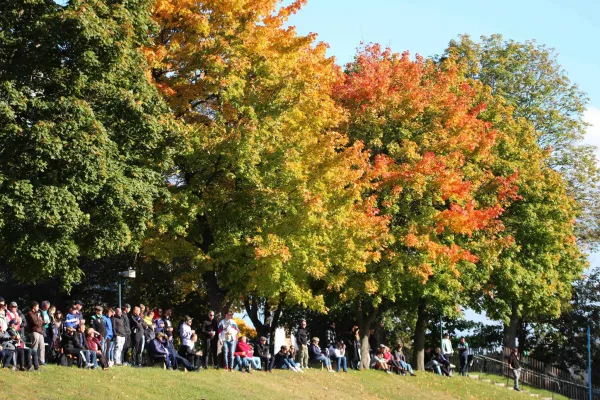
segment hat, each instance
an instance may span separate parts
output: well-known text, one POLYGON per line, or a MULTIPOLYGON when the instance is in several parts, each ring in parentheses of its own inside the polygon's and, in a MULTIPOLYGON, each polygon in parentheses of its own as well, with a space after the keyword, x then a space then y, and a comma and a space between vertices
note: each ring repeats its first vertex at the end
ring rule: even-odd
POLYGON ((74 304, 76 305, 80 305, 83 306, 83 302, 80 300, 76 300, 74 304))
POLYGON ((12 307, 18 307, 17 303, 13 301, 14 302, 11 302, 9 306, 12 307))
POLYGON ((17 320, 13 320, 15 319, 11 320, 10 320, 8 324, 9 326, 12 325, 17 325, 17 323, 18 325, 17 320))
POLYGON ((260 337, 260 341, 264 341, 262 340, 266 341, 268 339, 266 337, 262 336, 260 337))
POLYGON ((185 321, 190 321, 194 319, 188 315, 185 315, 184 318, 185 321))
POLYGON ((124 306, 124 308, 129 308, 130 309, 131 308, 130 304, 126 303, 124 306))

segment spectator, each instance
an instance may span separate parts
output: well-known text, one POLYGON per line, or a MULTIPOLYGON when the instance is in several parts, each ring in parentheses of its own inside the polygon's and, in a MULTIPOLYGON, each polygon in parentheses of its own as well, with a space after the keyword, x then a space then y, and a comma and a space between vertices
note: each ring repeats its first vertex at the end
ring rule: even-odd
MULTIPOLYGON (((4 327, 4 325, 0 324, 0 347, 2 350, 2 366, 5 368, 9 368, 10 361, 14 359, 14 356, 16 352, 15 342, 14 341, 4 327)), ((12 369, 16 369, 16 365, 13 365, 12 369)))
POLYGON ((194 345, 191 341, 191 337, 195 332, 195 330, 192 330, 191 327, 193 320, 193 318, 185 314, 183 322, 180 327, 180 332, 181 344, 184 346, 191 347, 194 345))
POLYGON ((378 350, 379 343, 378 342, 374 329, 369 329, 369 339, 368 337, 369 345, 369 352, 372 356, 375 355, 378 350))
POLYGON ((361 343, 360 334, 358 326, 354 326, 351 331, 351 337, 350 342, 348 348, 348 359, 350 362, 350 368, 354 369, 358 371, 361 367, 361 361, 362 357, 361 350, 361 343))
POLYGON ((164 361, 166 365, 168 370, 177 369, 177 362, 175 356, 169 353, 163 342, 166 337, 165 333, 159 332, 154 339, 149 342, 149 348, 152 359, 156 361, 157 360, 164 361))
POLYGON ((7 332, 6 331, 8 327, 8 323, 9 319, 7 319, 7 316, 6 303, 4 298, 0 297, 0 328, 1 326, 3 332, 7 332))
POLYGON ((197 351, 195 348, 195 344, 198 339, 197 333, 192 334, 190 339, 191 345, 189 346, 181 345, 178 351, 179 356, 188 360, 193 367, 198 367, 198 370, 201 365, 201 361, 202 351, 197 351))
POLYGON ((54 353, 58 356, 60 355, 61 344, 61 336, 64 329, 64 324, 62 312, 60 310, 56 310, 52 315, 51 330, 52 328, 52 349, 54 353))
POLYGON ((115 365, 122 366, 122 357, 126 339, 126 333, 121 308, 116 308, 116 314, 111 318, 112 322, 114 339, 115 339, 114 361, 115 365))
POLYGON ((140 367, 142 364, 142 349, 144 337, 144 327, 145 323, 140 315, 140 307, 135 306, 129 320, 131 329, 132 357, 132 365, 135 367, 140 367))
POLYGON ((429 348, 425 350, 424 360, 425 362, 425 369, 433 369, 435 373, 439 374, 437 375, 442 375, 440 364, 439 364, 430 348, 429 348))
POLYGON ((75 330, 79 325, 80 317, 79 319, 77 311, 74 305, 70 308, 70 312, 67 315, 64 322, 64 326, 67 328, 72 328, 75 330))
POLYGON ((112 308, 108 308, 105 315, 103 317, 104 323, 106 330, 106 334, 105 338, 107 351, 107 356, 108 366, 111 367, 114 365, 115 339, 114 341, 114 329, 112 321, 113 321, 114 311, 112 308))
POLYGON ((32 350, 38 354, 40 364, 45 365, 44 331, 43 326, 44 322, 40 315, 39 310, 39 302, 33 301, 31 311, 29 311, 26 318, 28 323, 27 324, 30 338, 32 345, 32 350))
POLYGON ((217 335, 218 327, 217 322, 215 318, 215 312, 211 310, 208 314, 208 318, 203 321, 201 325, 201 329, 203 340, 204 349, 203 364, 206 369, 209 365, 217 368, 217 335))
POLYGON ((405 356, 403 352, 403 343, 399 343, 394 351, 393 356, 394 360, 398 362, 404 371, 408 371, 411 376, 416 376, 411 365, 406 362, 406 360, 405 356))
POLYGON ((463 376, 466 376, 467 368, 468 364, 469 346, 464 337, 461 337, 461 338, 457 347, 459 354, 460 367, 460 371, 459 374, 463 376))
POLYGON ((75 316, 78 320, 78 321, 77 325, 86 323, 86 321, 83 317, 82 311, 83 303, 81 300, 78 300, 74 302, 75 316))
POLYGON ((186 370, 191 371, 198 371, 199 367, 194 366, 185 358, 180 356, 175 350, 173 346, 173 342, 165 336, 161 339, 164 346, 168 351, 176 360, 176 365, 173 365, 176 369, 179 364, 183 365, 186 370))
POLYGON ((233 311, 229 310, 226 314, 225 318, 219 323, 218 328, 219 341, 223 345, 224 361, 224 367, 230 371, 233 371, 233 364, 234 354, 237 342, 237 337, 239 333, 239 329, 233 317, 233 311))
POLYGON ((86 327, 84 324, 80 324, 74 334, 75 340, 75 346, 80 352, 84 356, 80 360, 80 367, 85 367, 89 368, 94 369, 98 366, 97 357, 97 353, 90 350, 87 343, 86 332, 86 327))
POLYGON ((391 374, 387 361, 385 358, 383 350, 384 345, 380 345, 380 348, 377 350, 372 359, 372 364, 375 368, 376 369, 382 370, 389 374, 391 374))
POLYGON ((46 364, 46 360, 50 355, 52 340, 52 334, 51 323, 52 321, 51 306, 49 301, 42 301, 40 308, 40 316, 43 322, 43 336, 45 345, 44 346, 44 351, 45 355, 44 357, 44 361, 40 360, 40 364, 46 364))
POLYGON ((331 321, 329 329, 326 332, 326 348, 329 350, 330 354, 334 352, 333 351, 337 343, 337 336, 335 328, 335 322, 331 321))
POLYGON ((252 367, 257 370, 261 370, 262 369, 261 362, 261 358, 255 355, 254 348, 251 344, 249 347, 248 357, 252 367))
POLYGON ((91 318, 93 331, 94 330, 99 333, 102 338, 100 345, 100 351, 106 356, 108 345, 106 341, 107 331, 104 319, 103 310, 102 306, 95 306, 95 314, 91 318))
POLYGON ((146 308, 144 304, 140 304, 139 306, 140 310, 140 315, 142 318, 142 320, 145 315, 146 313, 146 308))
POLYGON ((390 371, 394 371, 399 374, 403 374, 404 375, 405 373, 400 364, 395 360, 394 359, 388 347, 382 344, 380 346, 383 353, 384 358, 386 361, 388 365, 388 367, 390 371))
POLYGON ((442 352, 446 358, 450 358, 453 354, 453 349, 449 333, 445 333, 444 337, 442 340, 442 352))
POLYGON ((241 336, 239 341, 238 341, 236 346, 236 350, 234 354, 235 358, 235 365, 236 363, 241 371, 245 371, 251 374, 250 361, 252 355, 252 351, 247 341, 246 336, 241 336))
POLYGON ((304 372, 300 369, 295 367, 288 359, 288 351, 287 346, 283 345, 278 353, 276 353, 272 361, 272 368, 281 369, 288 369, 295 372, 304 372))
POLYGON ((444 356, 441 352, 441 348, 436 348, 434 352, 434 357, 437 362, 438 362, 440 369, 441 373, 446 376, 449 377, 451 376, 450 371, 450 363, 444 356))
POLYGON ((18 306, 16 302, 11 302, 7 311, 6 312, 6 317, 7 321, 15 321, 14 329, 18 332, 22 331, 21 330, 22 319, 18 310, 18 306))
POLYGON ((129 361, 129 353, 128 351, 132 346, 130 317, 129 313, 131 309, 130 304, 125 304, 121 317, 123 321, 123 323, 125 334, 125 341, 123 349, 122 358, 122 362, 124 366, 127 366, 129 361))
POLYGON ((292 345, 290 345, 288 352, 288 359, 292 365, 296 367, 297 368, 301 369, 301 364, 295 361, 297 357, 297 349, 292 345))
POLYGON ((310 337, 309 331, 306 329, 307 325, 306 319, 300 322, 300 326, 297 331, 296 337, 299 347, 299 362, 302 368, 308 368, 309 354, 308 349, 310 337))
POLYGON ((32 368, 39 371, 39 360, 38 355, 36 351, 26 347, 24 343, 21 339, 20 333, 17 329, 18 323, 16 320, 9 321, 7 333, 8 333, 14 345, 17 357, 20 370, 31 370, 32 368))
POLYGON ((170 308, 166 309, 163 318, 164 326, 166 335, 169 340, 172 340, 173 336, 173 329, 174 331, 172 320, 172 311, 170 308))
POLYGON ((86 331, 86 341, 88 350, 92 352, 96 353, 98 359, 100 359, 100 363, 103 370, 108 370, 108 364, 107 360, 106 355, 102 350, 102 344, 104 340, 100 333, 96 331, 92 328, 88 328, 86 331))
POLYGON ((85 337, 82 341, 77 339, 75 328, 70 327, 66 327, 64 331, 61 336, 61 352, 65 361, 60 363, 66 367, 67 363, 65 358, 70 355, 79 359, 79 367, 85 367, 92 368, 93 364, 90 365, 88 352, 84 345, 85 341, 85 337))
POLYGON ((165 334, 166 335, 165 331, 164 322, 161 317, 160 319, 155 320, 154 324, 155 328, 155 334, 157 334, 161 332, 165 334))
POLYGON ((517 348, 513 348, 510 355, 508 360, 509 368, 513 373, 514 379, 514 391, 522 391, 519 387, 519 380, 521 372, 521 364, 520 359, 517 348))
POLYGON ((257 356, 260 360, 260 362, 265 364, 265 371, 271 373, 272 371, 271 360, 271 356, 269 348, 266 337, 261 337, 255 347, 257 356))
POLYGON ((153 318, 154 312, 151 310, 147 310, 143 319, 147 326, 150 327, 154 325, 153 322, 153 318))
POLYGON ((337 367, 336 372, 340 372, 340 366, 345 374, 346 372, 347 374, 347 360, 345 355, 346 349, 346 347, 342 340, 338 340, 338 341, 334 349, 333 356, 337 364, 337 367))
POLYGON ((313 337, 312 342, 309 348, 309 352, 313 360, 324 363, 326 367, 329 372, 334 372, 331 366, 331 360, 326 356, 322 353, 320 348, 318 345, 320 341, 318 337, 313 337))

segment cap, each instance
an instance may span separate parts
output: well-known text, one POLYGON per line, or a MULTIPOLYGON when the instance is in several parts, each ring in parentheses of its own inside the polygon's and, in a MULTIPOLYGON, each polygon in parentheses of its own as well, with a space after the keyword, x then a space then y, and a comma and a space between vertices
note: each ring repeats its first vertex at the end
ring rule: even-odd
POLYGON ((131 309, 131 308, 130 304, 126 303, 124 306, 124 308, 128 308, 131 309))
POLYGON ((9 326, 12 325, 17 325, 17 320, 13 320, 15 319, 11 320, 10 320, 8 324, 9 326))
POLYGON ((194 319, 188 315, 185 315, 184 318, 185 321, 190 321, 194 319))
POLYGON ((18 307, 17 303, 13 301, 13 302, 10 303, 10 307, 18 307))
POLYGON ((76 300, 74 304, 77 305, 81 305, 82 307, 83 303, 81 300, 76 300))
POLYGON ((103 311, 103 308, 100 306, 95 306, 95 310, 101 312, 103 311))

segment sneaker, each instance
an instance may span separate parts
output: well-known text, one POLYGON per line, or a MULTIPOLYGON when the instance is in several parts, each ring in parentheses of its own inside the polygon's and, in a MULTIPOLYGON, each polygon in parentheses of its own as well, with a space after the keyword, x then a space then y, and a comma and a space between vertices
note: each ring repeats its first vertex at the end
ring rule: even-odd
POLYGON ((87 363, 85 367, 85 368, 90 369, 94 367, 94 364, 90 363, 87 363))
POLYGON ((328 372, 334 373, 336 371, 332 370, 328 370, 328 372))
POLYGON ((392 374, 392 372, 388 370, 387 369, 386 373, 391 374, 392 374))

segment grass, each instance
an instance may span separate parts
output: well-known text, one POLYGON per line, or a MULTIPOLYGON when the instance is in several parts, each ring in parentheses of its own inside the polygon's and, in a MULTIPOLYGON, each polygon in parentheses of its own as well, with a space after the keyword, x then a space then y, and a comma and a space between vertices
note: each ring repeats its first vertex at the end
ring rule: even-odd
MULTIPOLYGON (((538 394, 542 397, 552 397, 551 392, 536 388, 520 382, 519 385, 520 388, 534 394, 538 394)), ((502 377, 498 375, 492 374, 484 374, 479 374, 479 379, 488 379, 494 382, 502 383, 506 384, 507 380, 506 377, 502 377)), ((568 397, 558 394, 554 394, 554 400, 568 400, 568 397)), ((512 378, 508 380, 509 385, 513 385, 514 382, 512 378)))
POLYGON ((302 374, 279 370, 271 374, 256 371, 252 374, 214 370, 193 373, 150 368, 136 369, 127 367, 113 368, 108 371, 95 371, 46 365, 40 372, 14 372, 6 369, 0 370, 0 381, 2 398, 17 398, 30 400, 43 399, 95 399, 146 399, 150 400, 201 399, 324 399, 355 398, 368 399, 523 399, 530 398, 528 394, 518 393, 487 383, 463 377, 444 378, 430 373, 419 373, 417 377, 390 375, 375 370, 334 374, 319 370, 311 369, 302 374))

